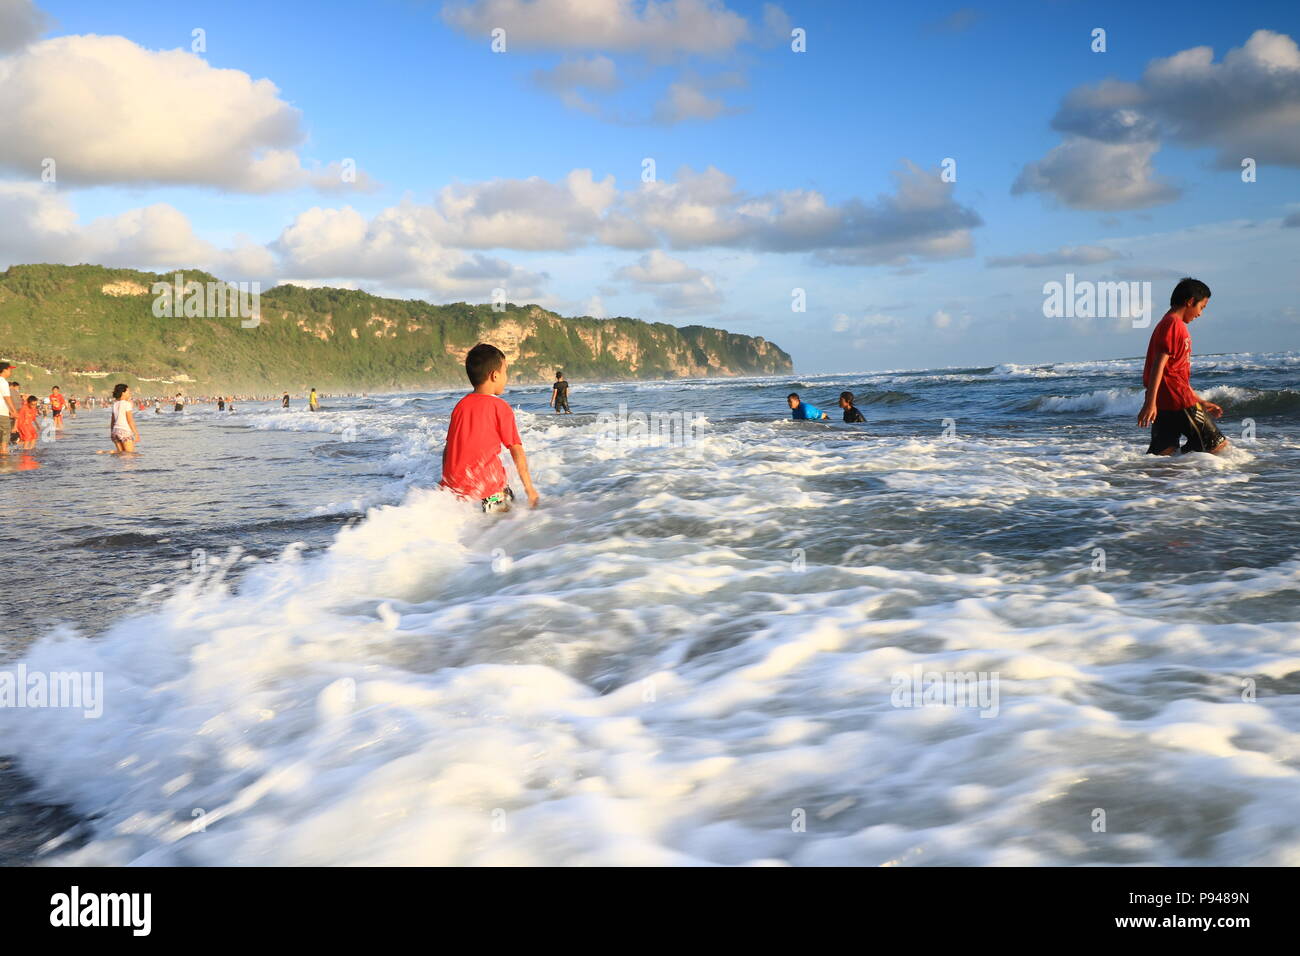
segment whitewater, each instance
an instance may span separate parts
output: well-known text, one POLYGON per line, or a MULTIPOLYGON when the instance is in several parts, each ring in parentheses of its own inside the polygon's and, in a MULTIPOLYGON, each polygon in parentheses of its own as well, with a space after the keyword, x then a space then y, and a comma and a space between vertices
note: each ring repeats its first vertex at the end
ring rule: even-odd
POLYGON ((1225 456, 1145 457, 1138 359, 744 379, 572 385, 573 416, 550 415, 544 386, 509 387, 542 506, 490 517, 436 489, 447 418, 462 389, 327 400, 321 413, 260 403, 141 416, 142 456, 132 463, 88 454, 105 443, 106 417, 86 411, 24 470, 0 476, 9 584, 0 668, 102 674, 103 714, 91 720, 74 708, 0 708, 0 748, 19 796, 0 805, 41 837, 13 857, 49 865, 1300 865, 1300 356, 1280 353, 1197 357, 1192 384, 1226 410, 1219 426, 1235 445, 1225 456), (684 439, 611 438, 607 423, 619 410, 702 415, 684 439), (791 422, 784 398, 792 389, 831 413, 842 388, 856 392, 867 424, 791 422), (54 485, 59 505, 35 504, 54 485))

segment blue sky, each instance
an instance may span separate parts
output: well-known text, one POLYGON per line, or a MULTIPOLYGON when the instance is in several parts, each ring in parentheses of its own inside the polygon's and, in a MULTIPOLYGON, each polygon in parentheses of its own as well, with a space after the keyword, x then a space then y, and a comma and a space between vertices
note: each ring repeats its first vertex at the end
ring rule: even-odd
POLYGON ((1216 293, 1195 334, 1198 353, 1300 348, 1300 309, 1294 299, 1300 251, 1300 14, 1294 2, 1160 5, 1037 1, 975 5, 613 0, 377 0, 371 3, 177 3, 0 0, 0 262, 91 261, 160 271, 200 266, 229 279, 335 284, 433 301, 488 301, 494 290, 568 314, 622 315, 764 335, 791 352, 800 373, 1105 358, 1142 353, 1147 333, 1125 317, 1050 319, 1043 316, 1045 281, 1150 281, 1159 313, 1178 274, 1202 277, 1216 293), (1256 160, 1256 181, 1242 182, 1242 157, 1256 160), (792 289, 805 290, 806 312, 791 311, 792 289), (491 50, 492 27, 505 29, 505 51, 491 50), (791 30, 805 31, 806 52, 791 50, 791 30), (1094 28, 1105 29, 1105 52, 1092 50, 1094 28), (644 159, 655 161, 655 183, 642 182, 644 159), (940 176, 944 159, 955 159, 955 182, 940 176), (40 179, 45 160, 54 159, 54 182, 40 179))

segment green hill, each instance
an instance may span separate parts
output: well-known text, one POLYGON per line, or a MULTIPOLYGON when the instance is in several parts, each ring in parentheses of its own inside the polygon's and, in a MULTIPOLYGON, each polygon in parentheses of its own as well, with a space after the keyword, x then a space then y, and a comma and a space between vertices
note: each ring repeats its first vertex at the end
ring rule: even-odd
MULTIPOLYGON (((246 329, 238 317, 156 317, 154 283, 172 283, 175 276, 93 266, 20 265, 0 274, 0 358, 19 366, 13 377, 36 388, 58 383, 70 394, 102 393, 115 382, 126 381, 140 394, 165 394, 180 388, 191 394, 301 391, 314 386, 330 393, 409 389, 464 383, 463 356, 478 341, 492 342, 511 359, 514 381, 548 382, 560 368, 571 378, 604 380, 778 374, 793 370, 789 355, 767 340, 700 326, 677 327, 630 318, 566 318, 537 306, 507 304, 500 313, 488 305, 433 305, 422 301, 383 298, 355 290, 278 286, 260 294, 261 322, 246 329)), ((186 282, 217 283, 217 278, 196 270, 183 273, 186 282)))

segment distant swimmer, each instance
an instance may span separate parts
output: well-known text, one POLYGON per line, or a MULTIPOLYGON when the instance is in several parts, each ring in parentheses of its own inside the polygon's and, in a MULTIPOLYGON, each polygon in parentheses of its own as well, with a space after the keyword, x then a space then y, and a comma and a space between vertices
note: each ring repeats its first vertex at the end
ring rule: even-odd
POLYGON ((482 342, 470 350, 465 360, 467 376, 474 390, 459 401, 452 411, 443 455, 441 484, 461 498, 478 502, 484 513, 510 510, 510 504, 514 499, 500 455, 503 446, 509 450, 531 507, 537 507, 539 496, 532 482, 525 453, 511 406, 500 398, 507 382, 508 363, 503 352, 494 346, 482 342))
POLYGON ((569 385, 562 371, 557 370, 555 382, 549 404, 553 406, 557 414, 563 412, 567 414, 572 414, 567 397, 569 385))
POLYGON ((110 407, 110 436, 114 445, 113 452, 101 451, 96 453, 109 454, 135 453, 135 444, 141 441, 135 421, 129 386, 125 384, 117 384, 113 391, 113 401, 110 407))
POLYGON ((789 393, 788 402, 792 412, 792 419, 797 420, 824 420, 829 419, 829 415, 817 407, 802 401, 797 393, 789 393))
POLYGON ((290 409, 290 396, 288 392, 285 392, 282 398, 282 408, 286 409, 290 409))
POLYGON ((225 397, 219 397, 218 402, 218 411, 224 411, 226 406, 225 397))
POLYGON ((153 407, 155 414, 161 414, 162 407, 161 406, 161 402, 159 399, 155 399, 154 402, 153 407))
POLYGON ((862 413, 854 404, 854 396, 852 392, 846 391, 842 391, 839 397, 839 405, 843 412, 843 421, 846 423, 865 423, 865 419, 862 413))
POLYGON ((76 398, 68 398, 68 405, 71 418, 75 418, 77 414, 77 410, 78 402, 76 398))
POLYGON ((1183 278, 1171 293, 1171 309, 1153 329, 1146 354, 1143 378, 1146 394, 1138 419, 1139 427, 1151 426, 1151 441, 1146 453, 1164 456, 1197 451, 1221 454, 1231 446, 1210 418, 1220 418, 1224 412, 1221 407, 1200 397, 1190 386, 1191 338, 1187 326, 1204 312, 1212 292, 1206 284, 1193 278, 1183 278), (1183 436, 1188 440, 1179 447, 1183 436))
POLYGON ((227 401, 227 411, 233 413, 235 409, 233 396, 231 396, 227 401))
POLYGON ((183 394, 179 392, 175 394, 174 405, 174 412, 183 412, 184 410, 183 394))
POLYGON ((319 401, 316 388, 312 388, 310 391, 309 400, 309 410, 313 412, 319 411, 319 401))

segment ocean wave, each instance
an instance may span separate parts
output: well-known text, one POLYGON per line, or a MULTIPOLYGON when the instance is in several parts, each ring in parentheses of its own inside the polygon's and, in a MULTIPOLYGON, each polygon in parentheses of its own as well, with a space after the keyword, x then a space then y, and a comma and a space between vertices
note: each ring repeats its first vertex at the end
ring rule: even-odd
MULTIPOLYGON (((1144 389, 1122 388, 1110 388, 1069 396, 1044 396, 1033 399, 1020 406, 1022 410, 1055 413, 1092 412, 1102 415, 1136 415, 1141 409, 1145 394, 1144 389)), ((1213 386, 1199 391, 1201 397, 1220 405, 1225 412, 1237 416, 1289 415, 1300 412, 1300 392, 1289 389, 1265 390, 1234 386, 1213 386)))
POLYGON ((1275 415, 1293 415, 1300 412, 1300 392, 1290 389, 1270 390, 1228 386, 1215 386, 1201 391, 1202 396, 1221 405, 1225 411, 1236 415, 1253 417, 1275 415))
POLYGON ((1020 365, 1012 363, 997 365, 989 374, 1001 378, 1033 378, 1056 377, 1060 374, 1054 365, 1020 365))
POLYGON ((1141 389, 1112 388, 1092 391, 1084 394, 1068 396, 1044 396, 1033 399, 1021 406, 1023 410, 1056 413, 1092 412, 1103 415, 1137 415, 1141 408, 1145 392, 1141 389))

